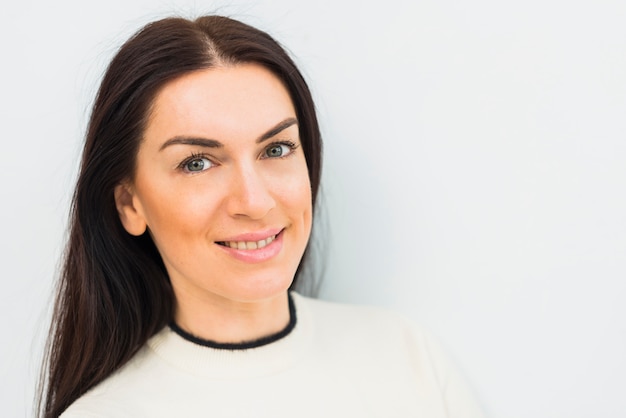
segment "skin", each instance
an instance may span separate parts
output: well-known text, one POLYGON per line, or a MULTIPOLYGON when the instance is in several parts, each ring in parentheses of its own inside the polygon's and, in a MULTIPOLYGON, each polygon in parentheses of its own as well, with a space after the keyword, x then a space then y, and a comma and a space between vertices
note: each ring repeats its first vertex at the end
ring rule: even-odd
POLYGON ((115 200, 122 223, 129 234, 140 235, 148 229, 163 259, 171 280, 176 300, 175 320, 180 327, 199 337, 219 342, 249 341, 280 331, 289 321, 287 292, 310 235, 312 216, 311 192, 305 157, 301 147, 294 106, 287 91, 279 79, 256 63, 233 66, 222 66, 185 75, 165 85, 155 99, 144 136, 139 148, 134 177, 116 187, 115 200), (224 241, 241 238, 253 240, 281 230, 275 242, 260 250, 233 250, 220 244, 224 241))

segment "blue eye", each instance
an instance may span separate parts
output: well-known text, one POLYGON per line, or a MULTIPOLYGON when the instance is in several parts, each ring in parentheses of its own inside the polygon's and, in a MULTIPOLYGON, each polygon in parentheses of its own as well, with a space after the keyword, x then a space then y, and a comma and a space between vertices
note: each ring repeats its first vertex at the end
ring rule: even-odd
POLYGON ((292 143, 276 143, 269 146, 264 152, 264 156, 268 158, 277 158, 284 157, 290 154, 296 147, 296 145, 292 143))
POLYGON ((193 157, 183 163, 183 167, 184 171, 191 172, 200 172, 206 170, 214 164, 208 159, 203 157, 193 157))

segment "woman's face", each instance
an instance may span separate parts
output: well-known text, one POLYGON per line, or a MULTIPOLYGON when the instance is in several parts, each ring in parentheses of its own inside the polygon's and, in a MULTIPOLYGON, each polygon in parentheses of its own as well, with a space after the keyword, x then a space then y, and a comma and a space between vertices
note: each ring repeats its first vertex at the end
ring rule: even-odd
POLYGON ((192 298, 202 301, 223 301, 250 302, 266 299, 285 292, 292 280, 309 238, 312 219, 311 190, 305 158, 301 145, 294 106, 286 89, 278 78, 260 65, 244 64, 198 71, 181 77, 167 84, 156 97, 138 153, 134 180, 116 189, 116 201, 122 222, 129 233, 136 235, 143 233, 147 227, 162 257, 170 277, 179 305, 192 298))

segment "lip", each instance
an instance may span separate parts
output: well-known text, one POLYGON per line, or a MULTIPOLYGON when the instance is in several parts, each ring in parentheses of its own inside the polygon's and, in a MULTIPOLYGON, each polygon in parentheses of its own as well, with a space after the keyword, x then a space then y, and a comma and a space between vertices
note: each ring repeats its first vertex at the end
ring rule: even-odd
POLYGON ((218 247, 227 254, 239 261, 253 264, 265 262, 275 257, 281 252, 283 244, 283 229, 278 229, 270 232, 254 233, 247 233, 230 238, 224 241, 259 241, 275 235, 277 236, 271 243, 260 249, 247 249, 243 250, 231 248, 223 245, 217 244, 218 247))
POLYGON ((263 231, 246 233, 234 236, 219 240, 218 242, 247 241, 245 242, 252 241, 259 241, 281 233, 283 229, 279 228, 273 228, 275 229, 270 229, 263 231))

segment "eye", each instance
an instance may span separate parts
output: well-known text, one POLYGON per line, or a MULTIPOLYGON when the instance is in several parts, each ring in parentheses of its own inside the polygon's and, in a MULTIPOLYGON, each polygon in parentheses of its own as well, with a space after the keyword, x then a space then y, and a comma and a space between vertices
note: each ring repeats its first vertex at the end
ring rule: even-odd
POLYGON ((288 142, 283 143, 275 143, 271 145, 265 150, 264 155, 265 158, 278 158, 285 157, 292 153, 296 146, 294 143, 288 142))
POLYGON ((193 173, 200 172, 208 169, 214 165, 208 158, 204 157, 197 156, 193 156, 186 160, 181 164, 181 168, 186 172, 193 173))

